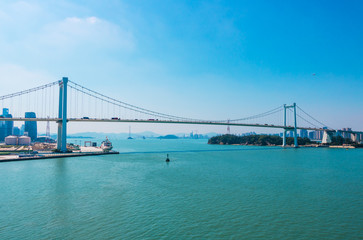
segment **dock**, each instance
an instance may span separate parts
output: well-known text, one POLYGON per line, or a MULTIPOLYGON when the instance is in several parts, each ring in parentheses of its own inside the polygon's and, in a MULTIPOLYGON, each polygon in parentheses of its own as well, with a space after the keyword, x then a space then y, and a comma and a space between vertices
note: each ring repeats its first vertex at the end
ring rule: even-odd
POLYGON ((20 161, 31 160, 38 160, 54 158, 60 158, 75 157, 94 156, 114 154, 118 154, 120 153, 116 151, 112 151, 104 152, 99 151, 95 152, 82 152, 62 153, 49 153, 41 154, 43 153, 37 154, 32 155, 34 156, 27 156, 21 157, 18 155, 8 155, 0 156, 0 162, 20 161))

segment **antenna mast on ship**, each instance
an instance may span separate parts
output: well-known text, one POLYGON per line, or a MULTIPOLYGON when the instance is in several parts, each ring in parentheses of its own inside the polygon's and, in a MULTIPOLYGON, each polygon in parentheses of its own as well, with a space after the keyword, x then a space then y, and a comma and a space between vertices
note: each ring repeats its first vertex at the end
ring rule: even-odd
POLYGON ((133 139, 131 136, 131 126, 129 126, 129 135, 128 139, 133 139))

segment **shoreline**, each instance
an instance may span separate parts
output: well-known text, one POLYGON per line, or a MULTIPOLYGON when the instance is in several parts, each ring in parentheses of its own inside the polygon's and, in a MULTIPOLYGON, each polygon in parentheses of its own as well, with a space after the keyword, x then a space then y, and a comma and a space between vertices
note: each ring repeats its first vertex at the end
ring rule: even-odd
POLYGON ((58 158, 75 157, 92 156, 99 155, 118 154, 120 153, 116 151, 110 151, 108 152, 85 152, 65 153, 54 153, 50 154, 38 155, 26 157, 19 157, 19 155, 14 155, 14 157, 0 159, 0 162, 6 162, 19 161, 36 160, 40 160, 54 158, 58 158))
MULTIPOLYGON (((299 145, 298 148, 326 148, 345 149, 358 149, 363 147, 358 147, 350 145, 345 145, 347 146, 341 145, 299 145)), ((209 143, 208 144, 213 145, 217 145, 236 146, 248 146, 267 147, 273 147, 292 148, 296 148, 292 145, 288 145, 284 147, 283 147, 280 145, 270 145, 272 144, 267 145, 263 145, 247 144, 223 144, 225 143, 213 144, 209 143)))

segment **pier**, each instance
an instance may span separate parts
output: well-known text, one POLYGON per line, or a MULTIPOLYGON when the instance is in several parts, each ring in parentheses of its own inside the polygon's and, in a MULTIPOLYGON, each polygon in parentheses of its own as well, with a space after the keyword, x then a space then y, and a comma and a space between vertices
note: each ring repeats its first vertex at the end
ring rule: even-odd
POLYGON ((38 160, 54 158, 64 158, 73 157, 94 156, 104 155, 115 154, 119 154, 119 152, 115 151, 110 151, 106 152, 100 151, 96 151, 98 152, 82 152, 62 153, 47 153, 41 154, 43 153, 37 154, 29 154, 29 156, 20 157, 22 156, 20 155, 8 155, 0 156, 0 162, 20 161, 31 160, 38 160))

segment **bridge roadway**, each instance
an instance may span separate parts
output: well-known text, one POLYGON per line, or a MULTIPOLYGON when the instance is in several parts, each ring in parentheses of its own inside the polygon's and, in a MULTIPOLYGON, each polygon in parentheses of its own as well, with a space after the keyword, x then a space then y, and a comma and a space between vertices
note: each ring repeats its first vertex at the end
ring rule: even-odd
MULTIPOLYGON (((265 124, 259 124, 237 123, 220 122, 208 121, 181 121, 169 120, 147 119, 105 119, 91 118, 87 119, 81 118, 68 118, 67 121, 70 122, 111 122, 116 123, 114 122, 127 123, 142 123, 175 124, 187 124, 200 125, 233 126, 256 127, 266 128, 270 128, 294 130, 294 126, 288 126, 265 124)), ((36 121, 45 122, 47 121, 60 122, 63 120, 60 118, 0 118, 0 121, 36 121)), ((335 131, 337 130, 319 128, 303 127, 297 127, 297 129, 302 129, 314 131, 335 131)), ((363 134, 363 131, 348 131, 338 130, 342 132, 363 134)))

